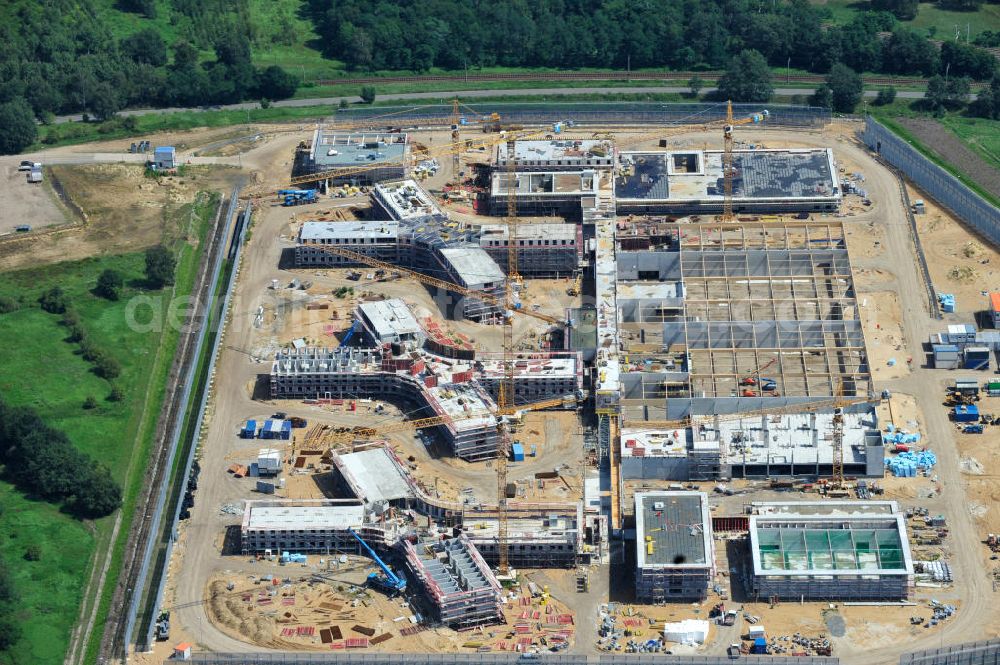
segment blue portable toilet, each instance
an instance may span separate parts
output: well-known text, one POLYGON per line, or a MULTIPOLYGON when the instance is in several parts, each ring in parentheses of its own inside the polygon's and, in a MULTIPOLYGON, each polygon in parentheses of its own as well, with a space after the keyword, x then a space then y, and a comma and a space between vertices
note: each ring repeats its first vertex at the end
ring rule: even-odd
POLYGON ((524 449, 522 443, 513 443, 512 446, 512 457, 513 461, 518 462, 524 461, 524 449))

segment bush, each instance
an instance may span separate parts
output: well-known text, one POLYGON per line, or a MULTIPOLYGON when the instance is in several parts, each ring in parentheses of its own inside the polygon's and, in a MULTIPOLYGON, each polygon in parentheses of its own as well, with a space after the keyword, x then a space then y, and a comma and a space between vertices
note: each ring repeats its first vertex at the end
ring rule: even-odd
POLYGON ((30 545, 26 550, 23 558, 28 561, 41 561, 42 555, 41 548, 37 545, 30 545))
POLYGON ((91 395, 86 397, 83 403, 83 409, 90 410, 96 408, 98 404, 96 398, 91 395))
POLYGON ((39 303, 42 309, 50 313, 59 314, 64 313, 69 305, 68 298, 60 287, 56 286, 43 293, 39 299, 39 303))
POLYGON ((84 329, 79 326, 75 325, 70 327, 70 333, 67 339, 68 342, 73 343, 81 343, 86 339, 86 335, 84 329))
POLYGON ((124 390, 119 386, 113 386, 111 391, 107 398, 108 401, 113 402, 120 402, 124 400, 125 396, 124 390))
POLYGON ((83 338, 80 342, 81 356, 87 361, 96 363, 98 359, 102 356, 102 352, 96 344, 87 338, 83 338))
POLYGON ((8 297, 0 297, 0 314, 11 313, 20 309, 20 303, 15 299, 8 297))
POLYGON ((62 325, 71 328, 80 325, 80 318, 78 313, 73 308, 67 308, 63 314, 61 321, 62 325))
POLYGON ((145 272, 147 281, 152 288, 161 288, 166 285, 173 284, 176 264, 176 260, 171 252, 160 244, 147 250, 145 256, 145 272))
POLYGON ((887 88, 883 88, 879 90, 874 103, 877 106, 882 106, 892 104, 896 97, 897 92, 895 88, 891 86, 887 88))
POLYGON ((118 377, 121 373, 121 366, 119 362, 106 354, 102 354, 95 360, 95 370, 97 374, 103 378, 110 380, 118 377))
POLYGON ((361 88, 360 96, 362 100, 365 104, 371 104, 375 102, 376 96, 376 89, 372 86, 365 86, 361 88))
POLYGON ((121 274, 114 270, 110 269, 105 269, 99 276, 95 288, 95 292, 100 296, 112 301, 117 301, 120 297, 121 291, 124 286, 124 279, 121 274))

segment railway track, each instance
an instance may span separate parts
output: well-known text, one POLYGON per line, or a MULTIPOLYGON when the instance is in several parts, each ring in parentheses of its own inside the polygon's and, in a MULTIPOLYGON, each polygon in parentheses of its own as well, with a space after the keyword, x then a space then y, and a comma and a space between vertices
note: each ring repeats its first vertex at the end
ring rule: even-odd
MULTIPOLYGON (((146 474, 147 480, 140 491, 131 528, 126 542, 120 575, 116 585, 101 641, 98 656, 98 663, 124 662, 128 648, 125 639, 128 611, 134 594, 143 592, 136 588, 142 568, 142 561, 149 539, 157 536, 150 530, 157 508, 157 498, 163 484, 169 479, 170 470, 167 466, 174 429, 182 426, 187 404, 181 397, 187 375, 193 368, 201 328, 185 326, 181 331, 178 349, 169 373, 163 408, 158 419, 152 456, 146 474)), ((216 253, 223 250, 226 240, 224 207, 229 201, 222 198, 207 249, 202 255, 193 291, 197 295, 195 313, 199 313, 213 286, 211 271, 216 253)))
MULTIPOLYGON (((685 83, 696 74, 706 82, 715 82, 723 75, 723 71, 695 72, 691 71, 655 72, 595 71, 591 72, 491 73, 461 74, 404 75, 373 77, 351 77, 315 80, 318 85, 398 83, 445 82, 522 81, 571 81, 575 80, 590 81, 675 81, 685 83)), ((908 85, 927 86, 927 78, 902 78, 887 76, 883 77, 863 77, 864 83, 870 86, 901 86, 908 85)), ((772 77, 772 82, 776 84, 786 83, 821 84, 825 82, 825 75, 784 75, 777 74, 772 77)), ((981 84, 973 83, 973 88, 981 84)))

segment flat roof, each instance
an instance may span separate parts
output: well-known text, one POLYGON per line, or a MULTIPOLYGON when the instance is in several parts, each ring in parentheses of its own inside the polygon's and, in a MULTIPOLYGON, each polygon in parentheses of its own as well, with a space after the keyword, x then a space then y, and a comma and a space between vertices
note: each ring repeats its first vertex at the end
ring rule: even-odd
POLYGON ((383 446, 366 450, 340 455, 339 459, 345 470, 351 475, 364 496, 360 497, 369 502, 396 500, 412 496, 412 492, 400 469, 391 458, 389 453, 383 446))
MULTIPOLYGON (((597 189, 599 180, 598 172, 592 170, 566 172, 519 172, 515 173, 516 195, 566 195, 588 193, 592 193, 597 189)), ((491 194, 495 196, 506 195, 509 178, 507 172, 493 172, 491 179, 491 194)))
POLYGON ((394 220, 415 220, 430 216, 445 216, 429 194, 425 191, 412 179, 387 183, 380 183, 375 185, 376 198, 382 203, 394 220))
POLYGON ((320 128, 315 133, 310 155, 315 164, 328 168, 360 166, 373 163, 402 164, 407 148, 407 135, 403 133, 381 133, 377 132, 357 133, 341 133, 320 128))
POLYGON ((361 504, 315 505, 256 505, 252 501, 247 503, 246 510, 250 512, 245 524, 248 528, 258 530, 326 529, 343 530, 360 527, 364 521, 365 509, 361 504))
MULTIPOLYGON (((619 200, 655 201, 660 200, 680 201, 723 200, 723 151, 676 150, 672 151, 626 152, 621 154, 622 172, 616 179, 616 195, 619 200), (677 164, 692 164, 692 170, 682 170, 677 164)), ((838 198, 840 194, 831 149, 734 150, 734 167, 737 173, 734 185, 734 200, 838 198)))
POLYGON ((422 333, 422 329, 405 302, 399 299, 390 299, 381 301, 363 302, 358 307, 370 323, 378 336, 395 334, 402 335, 414 335, 422 333))
POLYGON ((431 402, 441 415, 446 415, 456 418, 452 425, 453 429, 460 431, 475 429, 495 425, 495 419, 492 413, 495 407, 491 399, 475 384, 470 383, 458 384, 453 383, 432 387, 426 389, 427 394, 431 396, 431 402), (464 417, 470 414, 483 414, 469 417, 464 417))
MULTIPOLYGON (((618 288, 618 299, 683 299, 685 291, 683 281, 677 281, 657 282, 635 281, 619 281, 618 288)), ((683 306, 683 302, 678 302, 677 307, 683 306)))
MULTIPOLYGON (((592 139, 555 139, 551 140, 525 140, 516 142, 514 156, 517 162, 563 161, 576 163, 588 159, 606 159, 611 157, 613 153, 613 147, 610 142, 592 139)), ((498 144, 497 155, 498 161, 506 161, 508 154, 508 147, 505 141, 498 144)))
POLYGON ((711 555, 711 522, 709 516, 707 495, 702 492, 672 491, 663 492, 656 491, 635 493, 636 530, 638 563, 639 568, 648 567, 679 568, 712 566, 711 555))
MULTIPOLYGON (((554 355, 540 354, 536 356, 523 354, 516 357, 514 364, 515 376, 520 379, 566 377, 574 377, 583 369, 579 366, 577 355, 572 353, 568 353, 564 355, 554 355)), ((477 359, 482 365, 482 374, 488 378, 501 378, 504 374, 503 359, 495 354, 477 354, 477 359)))
MULTIPOLYGON (((775 464, 833 463, 833 412, 774 415, 749 414, 737 417, 717 418, 713 415, 692 416, 692 440, 697 443, 710 443, 720 446, 722 463, 741 463, 752 464, 769 462, 775 464)), ((866 413, 843 413, 843 447, 845 464, 864 463, 867 457, 866 451, 867 435, 875 430, 874 409, 866 413)))
POLYGON ((876 501, 831 500, 827 501, 797 501, 775 502, 752 502, 751 506, 758 515, 805 515, 828 516, 875 515, 891 515, 898 512, 898 504, 894 501, 876 501))
POLYGON ((480 246, 469 246, 441 248, 438 252, 446 259, 467 286, 491 283, 502 283, 505 279, 505 275, 490 256, 480 246))
POLYGON ((343 239, 351 240, 364 239, 369 239, 390 241, 398 237, 399 231, 399 223, 392 221, 340 221, 336 222, 322 221, 307 221, 302 224, 299 233, 299 242, 314 242, 326 240, 343 239))
POLYGON ((688 455, 687 442, 688 436, 686 430, 682 428, 670 430, 653 430, 637 428, 625 428, 621 431, 620 442, 621 457, 684 457, 688 455))
MULTIPOLYGON (((546 517, 529 518, 508 516, 508 538, 526 541, 567 542, 577 542, 580 536, 576 518, 563 514, 553 515, 546 517)), ((498 537, 498 519, 471 515, 466 515, 464 523, 464 533, 471 541, 481 541, 498 537)))
POLYGON ((863 515, 843 516, 800 515, 750 516, 750 538, 755 574, 773 576, 825 576, 897 574, 913 574, 913 567, 905 530, 905 518, 898 514, 882 516, 863 515))
MULTIPOLYGON (((518 223, 517 228, 518 241, 540 239, 577 239, 579 225, 571 223, 518 223)), ((507 224, 497 223, 488 223, 480 226, 482 240, 497 239, 506 240, 509 234, 507 224)))

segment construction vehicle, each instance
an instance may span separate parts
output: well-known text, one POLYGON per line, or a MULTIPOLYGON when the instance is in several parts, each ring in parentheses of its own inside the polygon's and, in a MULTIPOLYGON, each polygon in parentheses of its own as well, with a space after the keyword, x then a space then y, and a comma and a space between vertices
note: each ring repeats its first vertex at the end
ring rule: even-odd
POLYGON ((318 201, 317 192, 315 189, 286 189, 277 191, 278 195, 283 197, 283 201, 282 206, 287 207, 305 204, 314 203, 318 201))
POLYGON ((170 611, 162 611, 158 617, 154 627, 156 640, 161 641, 167 641, 170 637, 170 611))
POLYGON ((760 384, 762 390, 774 390, 776 387, 774 380, 760 377, 760 373, 773 365, 777 362, 777 358, 774 358, 769 361, 759 366, 748 375, 742 378, 740 382, 740 386, 755 386, 760 384), (768 384, 775 387, 769 388, 763 386, 768 384))
POLYGON ((583 276, 582 271, 577 270, 575 272, 572 284, 567 289, 567 295, 576 296, 581 293, 583 276))
POLYGON ((350 342, 360 326, 360 320, 355 320, 340 343, 339 347, 346 347, 350 342))
POLYGON ((381 569, 382 573, 373 572, 368 575, 367 582, 371 586, 391 597, 406 592, 406 581, 392 570, 354 529, 349 529, 349 531, 381 569))

